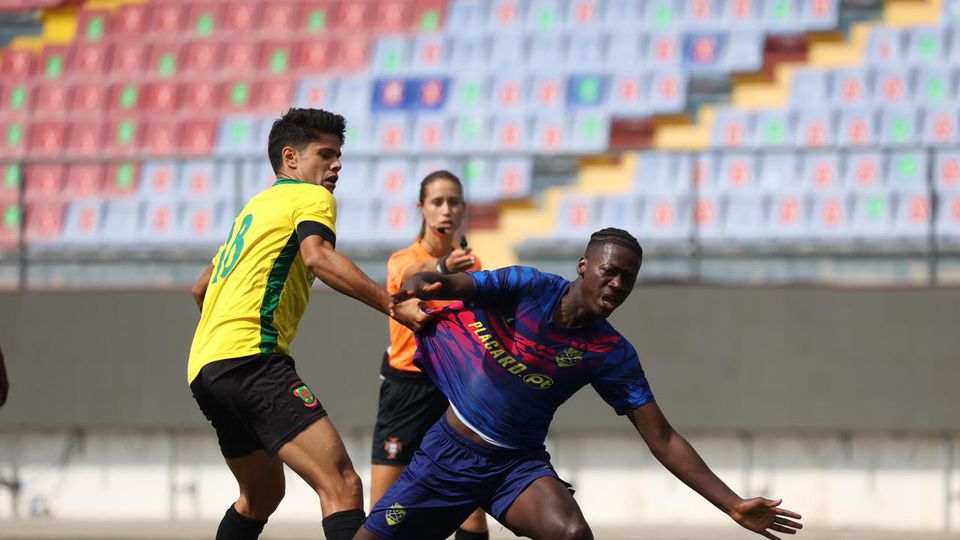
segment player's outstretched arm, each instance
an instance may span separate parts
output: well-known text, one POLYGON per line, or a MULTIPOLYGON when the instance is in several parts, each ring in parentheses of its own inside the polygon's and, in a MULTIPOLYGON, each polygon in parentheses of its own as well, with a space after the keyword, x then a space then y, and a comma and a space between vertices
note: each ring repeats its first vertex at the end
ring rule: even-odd
POLYGON ((771 500, 762 498, 742 499, 712 472, 688 441, 673 429, 655 402, 651 402, 626 413, 629 418, 656 458, 678 478, 745 528, 770 539, 779 539, 772 531, 793 535, 803 525, 788 518, 801 519, 799 514, 779 507, 781 500, 771 500))
POLYGON ((409 309, 394 313, 394 301, 386 290, 371 280, 352 260, 336 251, 331 243, 318 235, 310 235, 300 243, 300 252, 305 266, 324 283, 337 291, 352 297, 394 318, 414 330, 419 330, 429 318, 418 309, 414 311, 409 309))
POLYGON ((473 278, 466 273, 446 274, 441 274, 433 272, 419 272, 404 281, 399 291, 393 294, 394 301, 399 303, 412 298, 417 298, 421 300, 469 300, 473 298, 476 292, 473 278))
POLYGON ((191 292, 199 309, 202 311, 202 308, 205 295, 210 279, 214 269, 214 267, 211 263, 204 271, 192 287, 191 292))

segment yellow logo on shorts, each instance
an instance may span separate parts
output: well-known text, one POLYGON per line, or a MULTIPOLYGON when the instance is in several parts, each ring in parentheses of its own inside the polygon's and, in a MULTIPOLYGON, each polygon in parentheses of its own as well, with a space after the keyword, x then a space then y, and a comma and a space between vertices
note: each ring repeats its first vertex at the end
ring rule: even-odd
POLYGON ((386 521, 389 526, 396 526, 407 516, 407 509, 399 503, 395 503, 389 507, 386 512, 386 521))
POLYGON ((559 367, 569 367, 577 364, 583 359, 583 355, 582 351, 571 347, 566 349, 557 355, 555 360, 559 367))

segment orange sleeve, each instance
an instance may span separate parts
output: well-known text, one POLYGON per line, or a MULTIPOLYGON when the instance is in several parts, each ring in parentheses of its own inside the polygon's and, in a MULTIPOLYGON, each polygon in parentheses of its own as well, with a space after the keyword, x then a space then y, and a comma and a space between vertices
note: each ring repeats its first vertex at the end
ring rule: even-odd
POLYGON ((407 267, 418 262, 416 257, 410 249, 405 249, 393 254, 388 261, 387 266, 387 273, 386 286, 387 290, 390 294, 397 292, 402 284, 402 279, 404 271, 407 267))

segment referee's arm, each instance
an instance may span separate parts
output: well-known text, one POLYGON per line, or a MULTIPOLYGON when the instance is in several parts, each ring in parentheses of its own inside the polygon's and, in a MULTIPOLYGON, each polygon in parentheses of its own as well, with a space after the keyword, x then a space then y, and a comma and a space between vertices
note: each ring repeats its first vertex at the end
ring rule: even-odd
POLYGON ((210 264, 201 275, 193 286, 191 292, 199 309, 202 311, 202 308, 205 295, 214 268, 212 264, 210 264))

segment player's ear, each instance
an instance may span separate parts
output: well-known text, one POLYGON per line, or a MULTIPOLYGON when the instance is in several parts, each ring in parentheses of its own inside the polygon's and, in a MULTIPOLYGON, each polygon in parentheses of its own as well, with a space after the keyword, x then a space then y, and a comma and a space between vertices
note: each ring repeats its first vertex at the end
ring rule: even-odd
POLYGON ((292 169, 296 169, 299 163, 299 152, 291 146, 284 146, 281 150, 281 156, 283 161, 288 167, 292 169))
POLYGON ((578 276, 583 277, 587 260, 585 257, 581 257, 578 262, 577 268, 577 272, 578 276))

